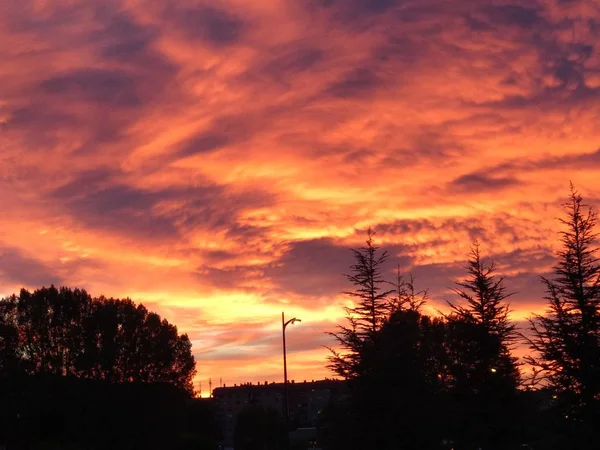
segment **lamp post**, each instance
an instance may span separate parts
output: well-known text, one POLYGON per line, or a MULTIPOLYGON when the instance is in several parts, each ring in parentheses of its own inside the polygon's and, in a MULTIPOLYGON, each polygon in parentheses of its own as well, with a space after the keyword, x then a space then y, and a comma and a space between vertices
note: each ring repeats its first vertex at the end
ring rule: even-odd
POLYGON ((290 448, 289 427, 289 410, 288 387, 287 371, 286 348, 286 344, 285 331, 287 326, 296 322, 301 322, 301 319, 293 318, 285 322, 284 312, 282 312, 282 325, 283 347, 284 378, 284 414, 285 418, 286 440, 286 445, 288 449, 290 448))

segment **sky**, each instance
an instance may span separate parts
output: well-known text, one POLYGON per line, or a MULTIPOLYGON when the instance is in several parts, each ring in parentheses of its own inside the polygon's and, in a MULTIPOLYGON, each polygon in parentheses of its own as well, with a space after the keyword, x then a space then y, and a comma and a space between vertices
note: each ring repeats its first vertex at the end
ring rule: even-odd
POLYGON ((391 253, 384 274, 392 280, 396 269, 415 275, 418 289, 428 288, 431 297, 425 312, 434 313, 456 298, 450 288, 462 276, 470 245, 477 239, 512 293, 512 318, 520 323, 533 312, 544 312, 543 288, 538 277, 551 274, 559 239, 561 208, 572 180, 592 207, 600 206, 600 7, 596 0, 132 0, 2 0, 0 10, 0 295, 51 284, 85 288, 93 295, 129 297, 162 315, 191 337, 203 394, 219 383, 282 381, 281 312, 303 319, 287 331, 289 378, 301 381, 334 376, 326 367, 328 335, 343 318, 352 248, 362 245, 369 226, 377 231, 376 242, 391 253))

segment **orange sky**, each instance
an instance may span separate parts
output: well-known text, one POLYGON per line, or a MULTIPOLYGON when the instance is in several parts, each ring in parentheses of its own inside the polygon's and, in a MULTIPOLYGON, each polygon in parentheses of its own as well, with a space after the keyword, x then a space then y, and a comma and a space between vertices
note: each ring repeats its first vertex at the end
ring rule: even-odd
POLYGON ((344 274, 352 261, 348 248, 362 243, 367 226, 377 228, 379 240, 407 272, 413 271, 419 288, 431 288, 430 310, 452 300, 451 281, 461 274, 470 243, 479 238, 484 254, 493 257, 513 296, 515 319, 544 309, 539 275, 549 272, 557 242, 559 207, 572 180, 592 206, 600 206, 600 47, 600 3, 589 0, 226 0, 59 0, 5 0, 0 3, 0 269, 0 295, 50 284, 84 287, 94 295, 130 297, 154 309, 191 336, 202 385, 248 381, 281 380, 280 311, 304 321, 289 331, 289 374, 297 380, 331 377, 325 366, 327 335, 342 318, 344 274))

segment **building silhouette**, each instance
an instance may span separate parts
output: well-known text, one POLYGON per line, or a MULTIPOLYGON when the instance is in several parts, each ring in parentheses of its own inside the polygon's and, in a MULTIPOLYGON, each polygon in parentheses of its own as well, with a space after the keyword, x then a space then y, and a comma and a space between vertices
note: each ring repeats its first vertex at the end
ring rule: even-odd
MULTIPOLYGON (((221 427, 221 433, 224 438, 222 444, 226 447, 233 446, 234 433, 238 414, 248 405, 253 405, 276 410, 284 414, 284 383, 247 383, 227 387, 227 386, 216 388, 212 391, 217 415, 217 420, 221 427)), ((343 394, 345 382, 341 380, 325 380, 296 382, 293 380, 288 383, 290 426, 291 430, 315 428, 320 412, 331 402, 335 402, 343 394)))

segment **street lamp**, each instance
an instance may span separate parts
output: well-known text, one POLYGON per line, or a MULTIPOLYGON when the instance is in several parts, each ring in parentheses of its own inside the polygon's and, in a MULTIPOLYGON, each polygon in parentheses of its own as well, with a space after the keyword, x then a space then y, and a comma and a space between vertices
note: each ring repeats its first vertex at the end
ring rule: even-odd
POLYGON ((285 332, 286 328, 289 324, 293 324, 297 322, 301 322, 301 319, 293 318, 285 322, 284 312, 282 312, 282 325, 283 347, 284 378, 284 406, 286 434, 286 443, 288 450, 290 446, 289 433, 289 411, 288 388, 287 370, 286 349, 286 343, 285 332))

